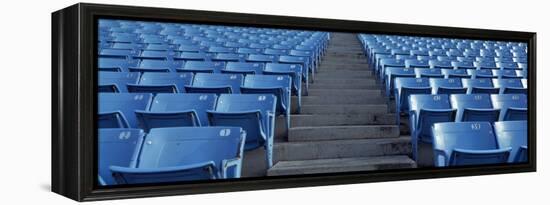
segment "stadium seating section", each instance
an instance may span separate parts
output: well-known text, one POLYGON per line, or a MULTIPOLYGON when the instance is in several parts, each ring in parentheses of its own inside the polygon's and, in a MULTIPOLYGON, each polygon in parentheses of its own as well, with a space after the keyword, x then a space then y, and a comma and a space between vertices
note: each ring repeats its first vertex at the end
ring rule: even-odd
MULTIPOLYGON (((103 185, 168 182, 194 180, 240 178, 244 153, 259 148, 265 151, 265 165, 268 169, 274 166, 274 145, 276 118, 280 117, 287 134, 291 128, 291 116, 302 112, 302 99, 310 93, 310 84, 328 83, 332 81, 314 80, 331 39, 331 34, 327 32, 264 28, 114 20, 100 19, 98 29, 98 70, 99 182, 103 185)), ((390 35, 358 34, 366 60, 365 65, 382 84, 383 94, 395 108, 397 126, 404 124, 410 130, 413 161, 419 157, 420 143, 430 144, 433 155, 433 165, 438 167, 528 162, 527 133, 527 48, 526 43, 390 35)))
POLYGON ((412 157, 416 160, 419 150, 418 142, 425 142, 431 144, 433 149, 433 165, 437 167, 474 165, 500 163, 527 162, 527 47, 524 43, 440 38, 387 35, 359 34, 358 38, 361 42, 370 67, 379 79, 384 83, 386 96, 390 99, 395 99, 398 126, 402 117, 408 117, 412 143, 412 157))
POLYGON ((241 27, 216 26, 112 20, 103 20, 99 21, 98 41, 100 157, 99 181, 105 185, 140 183, 154 183, 170 181, 235 178, 240 178, 243 151, 263 147, 266 151, 266 160, 268 168, 273 165, 272 159, 275 117, 284 116, 287 133, 290 126, 291 96, 296 96, 299 113, 302 95, 307 95, 309 83, 313 82, 313 76, 326 49, 330 36, 327 32, 241 27))

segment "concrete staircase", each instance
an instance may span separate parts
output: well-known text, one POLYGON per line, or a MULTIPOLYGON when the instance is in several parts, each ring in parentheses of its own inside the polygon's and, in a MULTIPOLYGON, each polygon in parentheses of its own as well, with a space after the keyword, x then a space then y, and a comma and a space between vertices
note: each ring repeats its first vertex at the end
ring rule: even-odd
POLYGON ((395 121, 395 113, 388 113, 388 104, 375 77, 369 69, 360 44, 355 34, 343 33, 332 33, 328 50, 322 61, 314 83, 310 85, 309 96, 304 96, 302 100, 302 113, 291 115, 291 127, 287 138, 276 141, 274 148, 274 159, 275 165, 266 172, 268 176, 300 174, 343 172, 416 167, 416 163, 408 157, 411 151, 410 136, 400 136, 400 130, 395 121))

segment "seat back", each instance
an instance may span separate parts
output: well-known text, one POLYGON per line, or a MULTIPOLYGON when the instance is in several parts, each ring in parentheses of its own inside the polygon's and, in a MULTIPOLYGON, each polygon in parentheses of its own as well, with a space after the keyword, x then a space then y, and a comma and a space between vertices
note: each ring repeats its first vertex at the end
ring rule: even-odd
POLYGON ((461 80, 458 78, 430 78, 429 81, 430 85, 432 88, 432 94, 464 94, 467 92, 467 88, 463 88, 462 85, 461 80))
POLYGON ((501 113, 500 114, 499 121, 510 121, 523 120, 527 120, 527 96, 524 94, 492 94, 491 97, 492 103, 494 108, 500 109, 501 113))
POLYGON ((397 90, 396 95, 397 93, 396 103, 398 107, 397 112, 405 111, 409 109, 408 103, 408 99, 409 95, 416 94, 431 94, 431 88, 429 84, 428 78, 415 78, 399 77, 395 79, 395 89, 397 90))
POLYGON ((223 68, 225 67, 225 63, 224 62, 220 62, 214 61, 216 62, 209 61, 205 61, 189 60, 188 62, 187 60, 183 66, 184 67, 176 70, 179 72, 183 72, 204 73, 220 73, 223 68))
POLYGON ((207 73, 197 73, 193 80, 192 86, 185 86, 186 92, 191 93, 214 93, 218 94, 225 93, 240 93, 240 88, 242 84, 243 80, 243 76, 239 74, 223 74, 213 73, 215 74, 207 73))
POLYGON ((285 114, 287 109, 290 107, 290 96, 292 83, 291 81, 291 77, 283 75, 246 75, 243 86, 241 88, 242 93, 257 94, 272 94, 277 97, 277 113, 285 114))
POLYGON ((140 80, 138 84, 128 84, 127 88, 129 92, 142 93, 178 93, 184 91, 184 86, 191 84, 193 77, 193 73, 177 73, 169 72, 171 73, 151 72, 146 72, 141 75, 140 80))
POLYGON ((121 177, 127 183, 175 182, 176 181, 199 180, 212 179, 212 177, 217 175, 217 171, 222 168, 221 162, 226 159, 233 159, 242 156, 241 141, 243 134, 241 128, 235 127, 179 127, 175 128, 160 128, 152 129, 145 139, 138 159, 137 168, 145 169, 145 171, 139 174, 125 174, 121 177), (211 163, 215 166, 217 170, 210 170, 206 169, 192 170, 183 173, 166 171, 162 172, 147 172, 146 169, 178 167, 201 164, 211 163))
POLYGON ((99 71, 99 87, 98 92, 128 92, 126 85, 129 84, 133 84, 137 83, 140 77, 140 73, 130 72, 111 72, 99 71))
POLYGON ((110 166, 116 166, 131 167, 135 166, 136 161, 143 142, 144 134, 142 130, 138 129, 105 128, 105 129, 98 129, 98 156, 99 168, 98 173, 102 180, 102 185, 114 185, 117 184, 109 169, 110 166))
POLYGON ((438 123, 434 124, 433 128, 434 142, 433 140, 435 166, 451 166, 474 165, 500 163, 505 163, 508 159, 510 151, 509 149, 499 151, 496 139, 493 132, 491 124, 487 122, 447 122, 445 123, 438 123))
POLYGON ((452 107, 457 110, 457 115, 456 122, 467 121, 485 121, 491 123, 498 121, 500 110, 496 109, 493 109, 491 98, 489 94, 455 94, 450 97, 452 107))
POLYGON ((226 73, 245 74, 258 74, 258 75, 263 73, 264 65, 263 63, 258 63, 234 62, 228 62, 226 66, 226 67, 221 71, 226 73))
POLYGON ((145 110, 150 104, 152 100, 152 94, 136 93, 99 93, 98 101, 99 117, 98 115, 99 120, 98 124, 99 128, 138 128, 138 124, 136 119, 135 112, 137 110, 145 110))
POLYGON ((431 128, 434 123, 443 122, 452 122, 455 118, 456 110, 452 110, 449 100, 449 96, 445 94, 436 95, 424 94, 409 95, 409 106, 410 104, 409 112, 413 112, 415 114, 409 117, 415 118, 412 122, 416 123, 410 125, 413 129, 415 136, 416 134, 415 138, 427 142, 431 142, 431 128))
POLYGON ((99 57, 98 62, 98 70, 101 71, 106 71, 123 72, 127 72, 129 67, 135 66, 139 63, 138 62, 137 60, 127 60, 126 57, 99 57))
POLYGON ((528 128, 527 121, 503 121, 494 123, 494 128, 498 143, 499 148, 512 148, 512 150, 508 162, 513 163, 527 162, 527 154, 526 150, 527 146, 527 138, 528 128))

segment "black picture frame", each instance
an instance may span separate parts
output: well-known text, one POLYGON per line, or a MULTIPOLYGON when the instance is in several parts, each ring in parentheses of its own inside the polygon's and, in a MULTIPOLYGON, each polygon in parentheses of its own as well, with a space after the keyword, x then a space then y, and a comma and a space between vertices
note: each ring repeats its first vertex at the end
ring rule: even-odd
POLYGON ((480 29, 357 21, 281 16, 219 12, 126 6, 79 3, 52 13, 52 177, 52 191, 78 201, 85 201, 128 198, 222 192, 327 185, 450 177, 525 172, 536 172, 536 33, 480 29), (97 23, 97 18, 111 18, 213 24, 249 26, 347 32, 377 33, 477 39, 504 40, 524 42, 528 44, 528 120, 529 128, 528 132, 529 162, 524 164, 491 165, 483 166, 452 168, 393 170, 370 172, 356 172, 332 174, 324 174, 244 179, 237 180, 188 183, 179 183, 160 185, 104 188, 98 187, 96 178, 97 170, 97 139, 96 121, 97 105, 97 23))

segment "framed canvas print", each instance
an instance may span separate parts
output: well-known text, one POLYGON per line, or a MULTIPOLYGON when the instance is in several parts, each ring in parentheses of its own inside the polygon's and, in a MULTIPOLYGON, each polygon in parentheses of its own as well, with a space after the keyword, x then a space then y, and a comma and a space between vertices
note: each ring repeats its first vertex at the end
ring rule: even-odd
POLYGON ((52 191, 79 201, 310 186, 524 172, 536 171, 536 34, 531 32, 504 31, 250 14, 91 4, 78 4, 52 13, 52 191))

